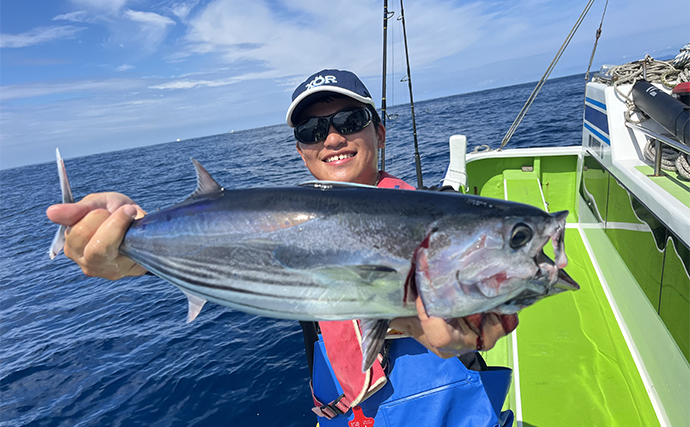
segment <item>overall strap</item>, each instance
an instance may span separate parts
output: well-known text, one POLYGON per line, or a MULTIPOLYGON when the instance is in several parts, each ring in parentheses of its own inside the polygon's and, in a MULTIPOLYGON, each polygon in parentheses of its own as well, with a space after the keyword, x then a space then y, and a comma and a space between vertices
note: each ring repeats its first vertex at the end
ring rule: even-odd
POLYGON ((317 416, 324 417, 328 419, 332 419, 339 415, 343 415, 348 412, 351 407, 351 402, 344 393, 334 400, 328 403, 322 403, 315 395, 312 381, 310 381, 310 388, 315 407, 311 409, 317 416))

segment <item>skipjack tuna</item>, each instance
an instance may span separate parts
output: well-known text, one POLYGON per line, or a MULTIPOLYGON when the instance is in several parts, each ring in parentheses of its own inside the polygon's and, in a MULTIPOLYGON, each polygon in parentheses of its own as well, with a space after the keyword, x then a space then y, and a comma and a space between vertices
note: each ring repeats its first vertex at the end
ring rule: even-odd
MULTIPOLYGON (((428 315, 449 319, 483 313, 512 314, 542 298, 579 287, 562 269, 568 264, 563 245, 567 210, 550 214, 532 206, 495 199, 444 192, 395 190, 343 183, 315 182, 293 187, 224 190, 199 163, 192 159, 197 172, 198 188, 187 200, 134 221, 120 246, 120 252, 183 291, 189 300, 188 322, 195 318, 207 300, 249 313, 278 318, 305 320, 332 320, 361 319, 366 371, 378 354, 391 318, 416 315, 415 300, 419 294, 428 315), (555 262, 542 253, 547 241, 552 240, 555 262)), ((74 202, 59 151, 58 164, 64 203, 74 202)), ((64 246, 64 228, 59 229, 49 253, 53 258, 64 246)))

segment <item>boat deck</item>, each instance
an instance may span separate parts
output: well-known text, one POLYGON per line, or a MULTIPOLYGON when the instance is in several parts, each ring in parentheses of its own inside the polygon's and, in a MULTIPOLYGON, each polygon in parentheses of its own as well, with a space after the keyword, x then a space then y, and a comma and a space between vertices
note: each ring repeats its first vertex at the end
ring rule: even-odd
POLYGON ((671 194, 682 203, 690 209, 690 181, 685 180, 677 173, 673 172, 663 171, 661 176, 653 176, 654 172, 654 168, 650 166, 639 166, 635 169, 648 176, 649 179, 665 191, 671 194))
MULTIPOLYGON (((490 365, 511 366, 514 370, 514 380, 506 406, 515 412, 518 426, 637 426, 686 425, 689 416, 690 368, 686 349, 681 350, 678 345, 688 345, 675 337, 690 333, 681 326, 670 332, 658 314, 660 309, 650 302, 648 294, 638 282, 610 239, 600 218, 596 218, 580 194, 581 176, 576 171, 583 166, 577 155, 561 155, 479 159, 467 163, 470 193, 522 202, 553 212, 565 209, 570 210, 565 239, 569 263, 566 270, 581 286, 580 291, 564 293, 540 302, 522 311, 518 328, 484 355, 490 365)), ((687 307, 689 283, 680 285, 680 297, 686 302, 675 315, 682 322, 690 319, 687 307)), ((554 256, 548 244, 547 255, 554 256)), ((624 227, 645 228, 638 224, 624 227)))

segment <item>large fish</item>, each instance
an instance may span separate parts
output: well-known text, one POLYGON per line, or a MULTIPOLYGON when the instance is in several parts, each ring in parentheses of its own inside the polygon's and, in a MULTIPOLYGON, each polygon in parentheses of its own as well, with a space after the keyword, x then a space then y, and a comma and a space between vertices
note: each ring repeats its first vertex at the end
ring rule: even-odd
MULTIPOLYGON (((278 318, 306 320, 332 320, 361 319, 363 333, 364 371, 374 362, 391 318, 416 315, 415 299, 420 295, 428 315, 449 319, 487 312, 512 314, 538 300, 579 286, 561 269, 567 264, 563 241, 567 211, 550 214, 528 205, 474 196, 436 192, 385 189, 351 184, 318 182, 294 187, 224 190, 199 163, 192 159, 197 173, 198 186, 194 194, 181 203, 134 221, 120 246, 120 252, 182 290, 189 300, 188 322, 195 318, 207 300, 249 313, 278 318), (555 263, 541 250, 550 239, 554 247, 555 263)), ((57 152, 64 202, 72 202, 64 166, 57 152)), ((50 256, 58 255, 65 240, 56 237, 50 256)))

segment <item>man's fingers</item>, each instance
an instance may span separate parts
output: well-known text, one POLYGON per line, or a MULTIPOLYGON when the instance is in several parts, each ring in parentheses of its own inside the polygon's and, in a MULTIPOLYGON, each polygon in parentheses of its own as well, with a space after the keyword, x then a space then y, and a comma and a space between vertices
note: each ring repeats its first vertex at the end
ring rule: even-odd
MULTIPOLYGON (((89 194, 80 201, 76 203, 64 204, 57 204, 49 207, 46 212, 49 219, 58 224, 70 227, 76 224, 90 212, 99 209, 104 209, 112 214, 118 209, 125 205, 133 205, 134 203, 130 198, 122 194, 109 192, 111 193, 99 193, 89 194)), ((139 217, 143 216, 146 214, 142 209, 135 205, 139 217)))
POLYGON ((102 223, 94 233, 84 252, 84 260, 89 264, 106 262, 115 259, 119 254, 118 250, 126 232, 137 213, 136 207, 129 205, 125 205, 118 209, 106 219, 102 223))
POLYGON ((73 204, 57 204, 49 207, 46 212, 47 217, 53 222, 60 225, 71 227, 83 218, 91 210, 87 205, 73 204))
POLYGON ((495 343, 506 334, 501 323, 498 315, 494 313, 487 313, 485 316, 481 330, 482 340, 482 346, 484 350, 488 350, 494 347, 495 343))
POLYGON ((501 315, 499 318, 506 335, 510 333, 515 330, 519 323, 518 314, 511 314, 509 315, 501 315))
POLYGON ((423 302, 420 296, 418 296, 415 302, 416 302, 416 307, 419 319, 423 322, 428 320, 430 319, 427 314, 423 304, 423 302))
POLYGON ((87 212, 85 217, 72 227, 67 228, 65 235, 65 242, 64 251, 66 256, 79 264, 79 260, 83 257, 85 249, 100 226, 110 215, 107 211, 103 209, 87 212))

